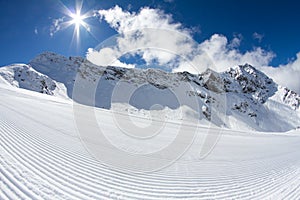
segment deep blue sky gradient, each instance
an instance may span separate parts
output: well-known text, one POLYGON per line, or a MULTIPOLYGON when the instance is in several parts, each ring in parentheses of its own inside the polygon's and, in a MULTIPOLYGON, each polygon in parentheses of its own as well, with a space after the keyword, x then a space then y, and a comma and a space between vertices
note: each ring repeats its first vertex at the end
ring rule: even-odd
MULTIPOLYGON (((127 10, 129 3, 132 11, 138 11, 140 7, 147 6, 154 8, 159 8, 173 15, 174 21, 182 23, 185 27, 190 28, 197 27, 200 31, 194 33, 194 39, 200 43, 215 33, 223 34, 230 40, 235 35, 241 34, 243 39, 239 50, 243 52, 259 46, 269 51, 273 51, 276 56, 270 65, 277 66, 280 64, 285 64, 296 56, 296 53, 300 52, 300 28, 299 24, 300 18, 300 2, 292 0, 279 1, 257 0, 246 1, 234 0, 211 0, 207 1, 201 0, 175 0, 171 3, 155 0, 136 1, 120 0, 86 0, 83 4, 83 12, 92 9, 107 9, 112 7, 118 5, 127 10), (255 32, 265 35, 261 42, 256 40, 251 36, 255 32)), ((41 0, 0 0, 0 59, 0 66, 18 62, 27 63, 38 54, 44 51, 53 51, 67 56, 72 55, 84 56, 88 48, 97 46, 102 41, 115 33, 105 22, 100 23, 96 18, 87 20, 92 26, 93 37, 85 31, 81 29, 81 41, 79 45, 72 41, 73 27, 58 32, 51 38, 49 30, 53 19, 65 15, 62 11, 61 2, 71 9, 75 7, 75 1, 41 0), (33 33, 36 28, 39 34, 33 33)))

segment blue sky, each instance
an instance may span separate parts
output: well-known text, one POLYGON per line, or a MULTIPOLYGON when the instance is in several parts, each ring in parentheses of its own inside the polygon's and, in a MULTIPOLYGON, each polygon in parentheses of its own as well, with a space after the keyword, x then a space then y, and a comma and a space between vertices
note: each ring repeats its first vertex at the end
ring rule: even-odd
MULTIPOLYGON (((193 30, 193 38, 200 43, 208 39, 215 33, 224 35, 229 41, 235 37, 241 38, 241 42, 238 48, 239 51, 244 52, 255 47, 261 47, 267 51, 271 51, 276 55, 269 64, 275 66, 282 64, 286 64, 291 60, 295 58, 300 49, 300 42, 299 38, 300 32, 299 22, 300 16, 300 2, 288 0, 282 1, 260 1, 256 0, 248 1, 229 0, 225 1, 218 0, 202 1, 182 1, 178 0, 168 1, 107 1, 86 0, 83 3, 82 13, 89 10, 109 9, 118 4, 123 10, 139 11, 141 7, 147 6, 151 8, 157 8, 172 16, 174 22, 179 22, 185 27, 193 30)), ((67 6, 70 10, 74 10, 76 1, 37 0, 30 0, 26 1, 16 0, 0 0, 1 48, 1 57, 0 66, 18 62, 26 63, 36 55, 44 51, 53 51, 67 56, 72 55, 85 56, 88 48, 92 48, 110 36, 116 33, 105 21, 100 22, 97 18, 90 18, 86 20, 90 25, 92 35, 86 31, 81 26, 80 35, 80 45, 75 41, 72 42, 73 30, 73 25, 66 29, 58 31, 52 36, 50 36, 50 30, 54 19, 57 19, 66 15, 63 11, 63 4, 67 6)))

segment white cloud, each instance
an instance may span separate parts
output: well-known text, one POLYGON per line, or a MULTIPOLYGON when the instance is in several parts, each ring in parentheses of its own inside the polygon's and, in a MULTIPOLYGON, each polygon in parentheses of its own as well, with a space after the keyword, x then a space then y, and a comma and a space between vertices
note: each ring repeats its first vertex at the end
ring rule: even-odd
POLYGON ((193 73, 198 73, 210 68, 220 72, 234 66, 247 63, 256 66, 267 66, 274 56, 273 52, 268 52, 258 47, 250 51, 242 53, 238 50, 240 43, 240 39, 235 37, 230 43, 225 36, 217 34, 213 34, 211 38, 199 44, 196 53, 191 60, 192 66, 187 63, 186 61, 182 62, 179 68, 173 70, 176 71, 189 71, 193 73))
POLYGON ((107 10, 99 10, 98 13, 102 19, 109 23, 111 27, 118 31, 119 33, 123 33, 139 29, 146 28, 160 28, 172 30, 179 30, 183 26, 179 23, 173 23, 172 16, 168 14, 166 14, 162 11, 158 9, 154 9, 147 7, 142 8, 139 13, 124 11, 120 6, 116 6, 112 8, 107 10))
MULTIPOLYGON (((247 63, 251 64, 255 66, 267 65, 274 56, 273 52, 267 52, 260 48, 256 48, 245 53, 241 53, 238 49, 242 39, 242 35, 237 35, 229 42, 225 36, 216 34, 209 39, 199 44, 192 40, 191 31, 184 28, 182 24, 173 22, 172 16, 160 10, 147 7, 142 8, 139 12, 133 12, 125 11, 117 5, 111 9, 98 11, 99 18, 104 20, 120 34, 117 39, 116 46, 113 50, 114 58, 117 58, 130 50, 138 50, 131 53, 139 53, 149 66, 154 61, 161 65, 165 65, 172 64, 173 71, 181 71, 185 70, 191 72, 198 73, 208 68, 213 68, 218 71, 221 71, 235 65, 247 63), (179 64, 175 65, 172 61, 179 58, 179 64)), ((99 57, 103 57, 101 54, 99 57)))
MULTIPOLYGON (((99 50, 90 49, 87 55, 88 59, 97 64, 106 65, 112 65, 112 60, 115 65, 129 67, 135 67, 121 62, 117 59, 126 53, 139 54, 146 62, 149 66, 154 61, 165 66, 169 65, 173 71, 188 71, 192 73, 197 73, 202 72, 208 68, 211 68, 217 71, 223 71, 231 67, 242 64, 248 63, 262 70, 281 85, 290 87, 296 91, 300 92, 300 52, 296 60, 284 66, 282 65, 276 68, 268 67, 271 61, 275 56, 274 52, 267 51, 258 46, 245 52, 239 50, 242 39, 242 35, 237 35, 230 41, 224 36, 220 34, 214 34, 208 39, 199 44, 193 41, 191 33, 191 29, 185 29, 181 23, 175 23, 170 14, 167 14, 160 10, 147 7, 141 8, 139 12, 133 12, 125 11, 117 5, 111 9, 98 11, 97 15, 101 20, 105 20, 111 27, 117 31, 119 35, 116 36, 116 45, 113 47, 106 47, 99 50)), ((260 42, 263 39, 264 35, 255 32, 252 37, 260 42)))
POLYGON ((37 27, 35 27, 34 32, 37 36, 38 35, 38 31, 37 27))
POLYGON ((280 85, 288 87, 288 88, 293 90, 299 94, 300 94, 300 52, 298 53, 297 54, 296 59, 285 65, 281 65, 275 68, 273 67, 264 67, 260 69, 267 74, 269 76, 274 79, 274 81, 280 85))
POLYGON ((146 7, 141 9, 138 13, 125 11, 118 6, 116 6, 108 10, 99 10, 98 13, 99 17, 104 20, 120 34, 116 36, 116 44, 113 54, 121 56, 125 53, 139 54, 144 59, 149 66, 154 62, 157 62, 161 65, 165 65, 171 62, 179 55, 185 55, 189 53, 193 50, 193 42, 190 36, 188 29, 184 29, 180 23, 173 23, 171 15, 166 14, 160 10, 146 7))
POLYGON ((234 48, 238 48, 240 46, 243 36, 240 34, 236 35, 235 36, 230 42, 229 47, 233 49, 234 48))
POLYGON ((130 64, 122 63, 122 62, 118 60, 118 56, 114 50, 110 48, 103 48, 99 51, 95 51, 94 49, 90 48, 89 48, 86 56, 89 61, 97 65, 102 66, 115 66, 128 68, 132 68, 136 67, 132 64, 130 64))
POLYGON ((256 32, 254 32, 252 36, 254 39, 258 40, 259 44, 261 42, 264 37, 264 35, 262 34, 260 34, 256 32))
POLYGON ((52 21, 52 25, 50 27, 50 35, 51 37, 57 32, 60 30, 61 30, 62 26, 61 26, 64 21, 64 18, 66 17, 60 17, 62 18, 53 19, 52 21))

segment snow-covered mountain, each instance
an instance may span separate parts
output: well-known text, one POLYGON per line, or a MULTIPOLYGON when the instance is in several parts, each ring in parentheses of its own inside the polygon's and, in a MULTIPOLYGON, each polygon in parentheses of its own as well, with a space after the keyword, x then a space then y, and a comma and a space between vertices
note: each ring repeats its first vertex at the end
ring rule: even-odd
MULTIPOLYGON (((287 88, 277 85, 274 81, 258 70, 248 64, 231 68, 224 72, 218 73, 209 69, 201 74, 196 75, 186 72, 170 73, 156 69, 129 69, 109 66, 105 67, 97 66, 80 57, 67 57, 48 52, 39 55, 27 64, 16 64, 0 68, 0 76, 4 82, 16 87, 56 96, 67 97, 79 102, 90 105, 94 99, 84 96, 73 96, 74 83, 79 79, 96 86, 95 90, 95 106, 107 109, 115 109, 149 117, 151 110, 157 110, 164 113, 166 118, 177 119, 187 118, 198 121, 203 124, 211 123, 217 126, 230 128, 263 131, 286 131, 300 127, 300 113, 299 108, 300 96, 287 88)), ((82 88, 83 94, 86 89, 82 88)))

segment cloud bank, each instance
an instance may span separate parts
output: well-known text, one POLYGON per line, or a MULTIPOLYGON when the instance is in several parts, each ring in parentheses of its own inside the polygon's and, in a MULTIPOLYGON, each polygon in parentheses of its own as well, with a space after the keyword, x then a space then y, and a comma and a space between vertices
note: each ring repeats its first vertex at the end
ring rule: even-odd
MULTIPOLYGON (((145 62, 150 65, 156 62, 160 65, 170 65, 178 55, 186 55, 192 51, 194 43, 191 37, 188 29, 184 29, 180 23, 174 23, 171 15, 166 14, 162 11, 157 9, 153 9, 146 7, 141 9, 138 13, 125 11, 117 5, 115 7, 108 10, 100 10, 96 13, 100 19, 106 21, 111 27, 117 31, 118 35, 115 36, 116 42, 115 46, 111 47, 111 46, 98 49, 98 56, 102 58, 107 51, 111 52, 111 61, 115 60, 126 53, 140 55, 145 62)), ((89 50, 86 57, 90 60, 98 61, 94 64, 107 65, 107 59, 100 59, 94 58, 96 50, 89 50)))
POLYGON ((261 70, 274 80, 277 83, 282 86, 285 86, 293 90, 299 94, 300 94, 300 52, 296 54, 296 59, 285 65, 281 65, 275 68, 273 67, 261 67, 261 70))
MULTIPOLYGON (((182 23, 174 22, 172 15, 164 13, 162 10, 146 7, 142 8, 137 12, 131 12, 123 10, 120 6, 116 6, 107 10, 97 10, 96 16, 105 21, 118 33, 115 38, 115 46, 105 46, 98 49, 89 49, 87 53, 87 58, 96 64, 101 65, 114 65, 124 67, 136 67, 132 65, 120 62, 119 58, 126 53, 134 55, 138 54, 150 67, 154 63, 168 67, 173 71, 188 71, 192 73, 199 73, 209 68, 219 71, 223 71, 231 67, 242 64, 248 63, 258 68, 263 71, 281 85, 286 86, 300 93, 300 53, 297 54, 297 59, 286 65, 281 65, 277 68, 269 67, 270 63, 275 56, 273 52, 267 51, 260 47, 256 47, 243 53, 239 49, 242 37, 238 35, 231 40, 220 34, 214 34, 208 39, 199 44, 192 39, 192 29, 186 29, 182 23)), ((252 36, 260 41, 264 36, 257 33, 252 36)))
POLYGON ((237 65, 248 63, 254 66, 267 66, 274 56, 273 52, 268 52, 259 47, 253 49, 244 53, 241 53, 238 48, 240 44, 240 40, 238 37, 234 37, 230 42, 225 36, 218 34, 214 34, 207 40, 199 44, 197 48, 196 53, 192 58, 193 68, 189 67, 186 62, 181 63, 177 69, 174 69, 174 71, 184 71, 184 70, 196 73, 198 71, 203 71, 209 68, 213 69, 220 72, 237 65), (196 67, 196 72, 195 69, 195 65, 196 67))

